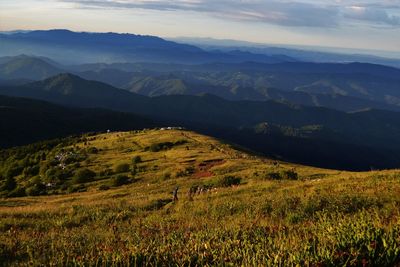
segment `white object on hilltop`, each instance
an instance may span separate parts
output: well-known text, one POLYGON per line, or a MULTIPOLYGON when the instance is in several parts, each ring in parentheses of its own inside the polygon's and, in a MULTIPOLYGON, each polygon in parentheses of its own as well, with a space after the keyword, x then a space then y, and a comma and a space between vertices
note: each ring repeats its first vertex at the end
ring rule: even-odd
POLYGON ((171 127, 164 127, 160 128, 161 131, 170 130, 183 130, 186 128, 182 127, 173 127, 169 126, 171 127))

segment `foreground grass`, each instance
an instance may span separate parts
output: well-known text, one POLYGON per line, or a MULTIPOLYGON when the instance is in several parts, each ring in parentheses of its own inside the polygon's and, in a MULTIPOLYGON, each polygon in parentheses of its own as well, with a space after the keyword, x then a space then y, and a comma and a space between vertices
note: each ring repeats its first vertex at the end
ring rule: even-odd
POLYGON ((97 136, 90 145, 102 149, 85 164, 98 173, 104 165, 113 166, 119 162, 131 160, 133 155, 139 155, 143 158, 142 166, 144 171, 135 176, 136 182, 104 191, 97 190, 99 185, 106 182, 105 178, 87 184, 87 192, 70 194, 0 199, 0 262, 4 265, 76 265, 80 266, 97 265, 175 265, 194 266, 198 265, 297 266, 392 266, 400 263, 400 172, 390 171, 359 173, 332 171, 281 163, 277 165, 267 160, 247 155, 217 141, 194 133, 174 131, 168 132, 152 131, 145 133, 119 133, 108 136, 97 136), (194 184, 210 184, 227 174, 242 178, 241 185, 233 187, 219 187, 207 193, 197 194, 191 199, 186 194, 194 184), (169 150, 157 152, 149 152, 142 149, 156 142, 176 141, 184 138, 190 141, 186 144, 169 150), (299 176, 297 180, 271 180, 267 173, 294 168, 299 176), (197 168, 198 164, 217 159, 219 163, 206 170, 197 168), (171 190, 180 185, 179 202, 171 202, 171 190), (195 167, 192 174, 176 175, 180 168, 195 167), (127 150, 126 144, 138 144, 141 149, 127 150))

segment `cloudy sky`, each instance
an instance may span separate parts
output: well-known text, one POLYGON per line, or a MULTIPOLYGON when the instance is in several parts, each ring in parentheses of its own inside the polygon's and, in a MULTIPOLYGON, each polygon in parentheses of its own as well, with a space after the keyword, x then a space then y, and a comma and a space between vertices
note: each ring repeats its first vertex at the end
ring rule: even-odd
POLYGON ((210 37, 222 39, 233 39, 272 44, 315 45, 320 46, 358 48, 400 52, 400 0, 297 0, 293 1, 279 0, 132 0, 0 0, 0 31, 22 29, 42 29, 63 28, 80 31, 108 31, 155 35, 166 37, 210 37))

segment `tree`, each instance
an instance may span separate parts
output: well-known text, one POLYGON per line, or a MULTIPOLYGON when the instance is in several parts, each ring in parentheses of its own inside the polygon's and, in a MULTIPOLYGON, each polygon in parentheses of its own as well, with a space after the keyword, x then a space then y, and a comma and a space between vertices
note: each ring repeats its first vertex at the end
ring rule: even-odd
POLYGON ((3 186, 3 191, 9 191, 9 192, 13 190, 17 187, 17 183, 14 177, 7 177, 3 186))
POLYGON ((77 171, 74 176, 72 181, 76 184, 89 182, 93 180, 93 179, 96 175, 96 173, 88 169, 84 168, 77 171))

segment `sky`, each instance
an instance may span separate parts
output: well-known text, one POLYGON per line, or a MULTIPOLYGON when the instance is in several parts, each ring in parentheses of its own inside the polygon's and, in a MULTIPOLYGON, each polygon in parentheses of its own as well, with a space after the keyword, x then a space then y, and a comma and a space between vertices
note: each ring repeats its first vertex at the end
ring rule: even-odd
POLYGON ((124 0, 0 0, 0 31, 50 29, 68 29, 76 31, 113 32, 153 35, 169 38, 178 37, 208 37, 220 39, 231 39, 270 44, 304 45, 379 50, 400 53, 400 0, 299 0, 293 1, 279 0, 124 0))

